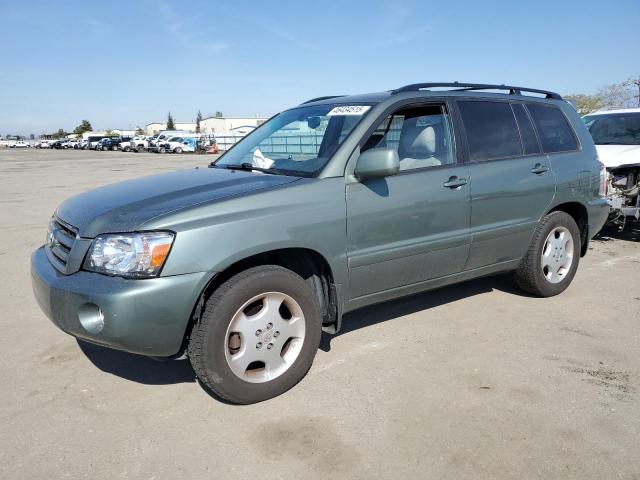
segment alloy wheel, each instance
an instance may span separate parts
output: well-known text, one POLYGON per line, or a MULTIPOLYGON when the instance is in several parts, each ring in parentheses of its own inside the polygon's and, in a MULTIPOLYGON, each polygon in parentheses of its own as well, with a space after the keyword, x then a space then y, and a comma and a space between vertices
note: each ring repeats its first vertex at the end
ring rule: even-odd
POLYGON ((574 247, 573 238, 569 230, 566 227, 560 226, 555 228, 550 232, 545 241, 542 252, 541 261, 542 272, 545 278, 551 283, 560 283, 570 271, 574 256, 574 247))
POLYGON ((305 337, 305 318, 301 307, 291 296, 278 292, 266 292, 249 299, 234 314, 228 327, 224 342, 225 359, 232 372, 241 379, 251 383, 262 383, 275 379, 287 371, 299 356, 305 337))

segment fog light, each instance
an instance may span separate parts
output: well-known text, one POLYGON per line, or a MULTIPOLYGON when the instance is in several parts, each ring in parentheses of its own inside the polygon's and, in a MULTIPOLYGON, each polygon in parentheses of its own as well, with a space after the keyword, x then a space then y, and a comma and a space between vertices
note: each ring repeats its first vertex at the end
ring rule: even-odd
POLYGON ((90 333, 97 334, 104 328, 104 315, 98 306, 92 303, 88 303, 81 306, 78 312, 79 321, 85 330, 90 333))

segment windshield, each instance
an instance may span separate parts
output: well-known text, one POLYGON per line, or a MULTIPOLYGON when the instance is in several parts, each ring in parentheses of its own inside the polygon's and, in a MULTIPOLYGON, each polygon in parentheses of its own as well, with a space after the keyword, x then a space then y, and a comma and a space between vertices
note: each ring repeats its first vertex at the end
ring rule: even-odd
POLYGON ((312 176, 322 169, 344 140, 369 110, 370 106, 356 105, 331 105, 306 106, 282 112, 253 131, 216 162, 215 166, 219 167, 248 165, 281 173, 299 176, 312 176))
POLYGON ((625 145, 640 145, 640 112, 592 115, 585 116, 583 119, 593 138, 595 144, 600 145, 614 144, 625 145))

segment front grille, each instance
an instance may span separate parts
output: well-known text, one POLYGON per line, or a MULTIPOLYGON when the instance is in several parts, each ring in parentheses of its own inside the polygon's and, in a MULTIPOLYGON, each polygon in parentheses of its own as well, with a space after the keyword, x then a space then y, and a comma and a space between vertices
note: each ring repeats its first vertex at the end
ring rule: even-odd
POLYGON ((49 237, 46 244, 46 249, 53 264, 59 271, 65 273, 70 254, 79 230, 55 217, 51 221, 49 227, 49 237))

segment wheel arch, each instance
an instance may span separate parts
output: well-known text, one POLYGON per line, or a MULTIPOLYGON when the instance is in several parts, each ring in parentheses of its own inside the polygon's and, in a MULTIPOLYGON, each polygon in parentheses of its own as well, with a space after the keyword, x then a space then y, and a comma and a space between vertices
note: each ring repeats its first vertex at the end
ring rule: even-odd
POLYGON ((281 248, 258 253, 246 257, 236 261, 214 276, 205 287, 198 298, 185 331, 180 354, 184 353, 191 332, 200 317, 204 304, 211 294, 221 285, 235 275, 250 268, 263 265, 278 265, 288 269, 300 275, 314 291, 320 305, 323 318, 323 330, 332 333, 336 332, 340 327, 341 307, 338 290, 334 281, 334 276, 329 263, 324 256, 315 250, 308 248, 291 247, 293 248, 281 248))
POLYGON ((550 209, 546 214, 547 215, 556 211, 561 211, 567 213, 575 220, 580 232, 581 248, 581 258, 585 255, 588 248, 589 238, 589 222, 588 211, 585 205, 579 202, 564 202, 566 203, 559 204, 550 209))

